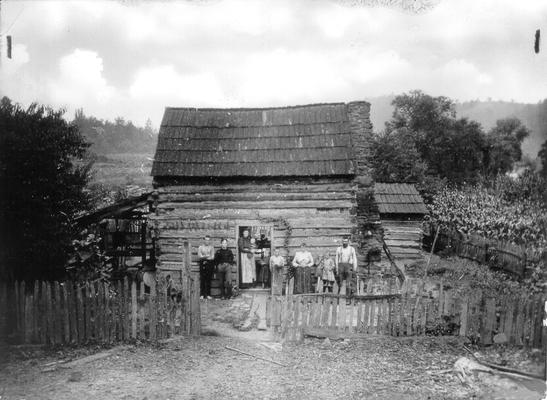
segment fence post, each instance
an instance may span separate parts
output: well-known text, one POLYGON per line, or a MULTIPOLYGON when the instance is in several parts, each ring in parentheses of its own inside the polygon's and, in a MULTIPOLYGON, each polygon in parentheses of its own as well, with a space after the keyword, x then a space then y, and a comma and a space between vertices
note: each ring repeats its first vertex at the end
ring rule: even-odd
POLYGON ((131 336, 133 339, 137 339, 137 310, 138 312, 137 303, 137 286, 136 281, 132 280, 131 285, 131 336))

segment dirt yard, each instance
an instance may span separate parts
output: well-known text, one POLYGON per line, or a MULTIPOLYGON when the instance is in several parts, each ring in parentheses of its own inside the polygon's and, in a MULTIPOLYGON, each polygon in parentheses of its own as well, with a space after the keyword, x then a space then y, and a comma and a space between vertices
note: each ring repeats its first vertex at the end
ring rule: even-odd
POLYGON ((458 343, 442 339, 426 338, 417 341, 382 337, 326 343, 319 339, 308 339, 301 345, 283 345, 254 339, 249 335, 244 337, 203 336, 194 338, 183 337, 156 346, 137 344, 114 348, 108 357, 70 368, 50 364, 61 357, 77 358, 83 356, 84 350, 49 353, 31 353, 12 350, 0 365, 0 399, 7 399, 214 399, 334 399, 338 398, 359 399, 465 399, 473 398, 492 399, 538 399, 542 396, 537 392, 517 390, 509 385, 503 393, 488 386, 474 387, 464 386, 453 373, 435 373, 441 370, 450 369, 457 358, 463 354, 458 343), (234 348, 284 364, 283 366, 232 351, 225 346, 234 348))

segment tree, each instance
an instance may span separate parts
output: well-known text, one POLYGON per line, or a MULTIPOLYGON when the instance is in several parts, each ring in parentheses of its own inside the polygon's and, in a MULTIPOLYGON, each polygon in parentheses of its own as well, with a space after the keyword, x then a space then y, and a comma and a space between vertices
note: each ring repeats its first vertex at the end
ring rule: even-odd
POLYGON ((486 145, 485 136, 481 126, 477 122, 462 118, 452 122, 450 127, 442 131, 430 141, 429 158, 427 161, 433 171, 442 178, 446 178, 450 182, 459 184, 476 182, 481 172, 484 168, 484 150, 486 145))
POLYGON ((429 145, 431 141, 450 126, 456 115, 454 102, 445 96, 433 97, 418 90, 414 90, 395 97, 392 103, 394 107, 393 115, 391 121, 386 123, 386 130, 390 131, 394 129, 405 128, 409 129, 413 134, 416 146, 422 157, 426 162, 429 158, 429 145))
POLYGON ((416 148, 412 132, 406 128, 400 128, 385 133, 374 138, 371 149, 372 156, 371 161, 373 172, 373 177, 375 181, 384 182, 395 182, 416 183, 422 181, 427 167, 421 158, 416 148))
POLYGON ((530 131, 522 123, 518 118, 507 118, 496 121, 496 126, 491 129, 487 136, 487 144, 485 153, 487 168, 487 174, 491 176, 505 173, 511 171, 515 162, 520 161, 522 157, 521 143, 529 135, 530 131))
POLYGON ((386 125, 386 130, 390 132, 404 128, 408 129, 407 137, 413 139, 414 145, 423 163, 429 167, 428 173, 446 179, 450 182, 457 183, 475 181, 480 173, 484 168, 484 152, 486 148, 485 135, 479 123, 465 119, 456 119, 454 102, 445 96, 433 97, 420 91, 412 91, 395 97, 393 101, 394 110, 392 118, 386 125))
POLYGON ((73 215, 89 206, 89 200, 84 189, 89 179, 90 164, 84 165, 76 162, 83 158, 89 146, 81 135, 76 125, 67 123, 63 118, 64 111, 33 104, 26 110, 4 97, 0 102, 0 185, 2 193, 0 197, 0 238, 2 245, 0 257, 0 273, 4 279, 57 279, 62 278, 71 243, 73 215))

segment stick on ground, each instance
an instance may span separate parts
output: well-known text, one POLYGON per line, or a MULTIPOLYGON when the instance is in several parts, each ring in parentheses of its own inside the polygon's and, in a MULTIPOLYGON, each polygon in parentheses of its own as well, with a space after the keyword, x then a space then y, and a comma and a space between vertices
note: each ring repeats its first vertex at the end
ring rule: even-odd
POLYGON ((285 367, 287 367, 288 366, 284 364, 276 361, 259 356, 249 353, 245 352, 235 348, 233 348, 229 346, 225 346, 225 348, 242 354, 249 356, 278 365, 285 367))

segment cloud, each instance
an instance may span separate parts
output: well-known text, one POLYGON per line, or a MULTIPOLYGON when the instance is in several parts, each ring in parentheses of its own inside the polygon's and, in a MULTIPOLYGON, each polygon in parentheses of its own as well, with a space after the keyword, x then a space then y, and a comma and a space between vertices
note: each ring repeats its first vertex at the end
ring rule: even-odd
POLYGON ((173 65, 160 65, 162 66, 145 67, 140 69, 137 73, 133 83, 129 89, 130 100, 152 102, 156 104, 172 105, 175 106, 182 104, 201 106, 207 106, 220 103, 223 98, 223 93, 217 82, 215 77, 210 73, 184 74, 178 73, 173 65))
POLYGON ((51 94, 51 99, 56 103, 65 103, 69 105, 77 105, 82 106, 89 103, 91 106, 108 104, 116 97, 116 89, 107 82, 103 75, 103 61, 96 51, 76 49, 73 52, 61 58, 59 62, 59 75, 51 81, 49 87, 51 94))
POLYGON ((546 96, 547 50, 535 55, 532 50, 533 33, 547 22, 547 1, 533 0, 522 3, 506 0, 487 0, 435 1, 436 6, 417 15, 391 7, 350 7, 355 1, 269 0, 252 2, 242 0, 182 1, 167 2, 37 2, 30 8, 19 2, 7 2, 3 8, 3 21, 12 21, 25 8, 10 32, 14 38, 14 60, 2 66, 2 91, 17 101, 38 101, 56 106, 83 107, 86 113, 112 119, 119 115, 142 124, 149 116, 157 126, 165 106, 259 106, 349 100, 400 92, 418 88, 436 95, 444 95, 461 100, 489 97, 534 102, 546 96))

